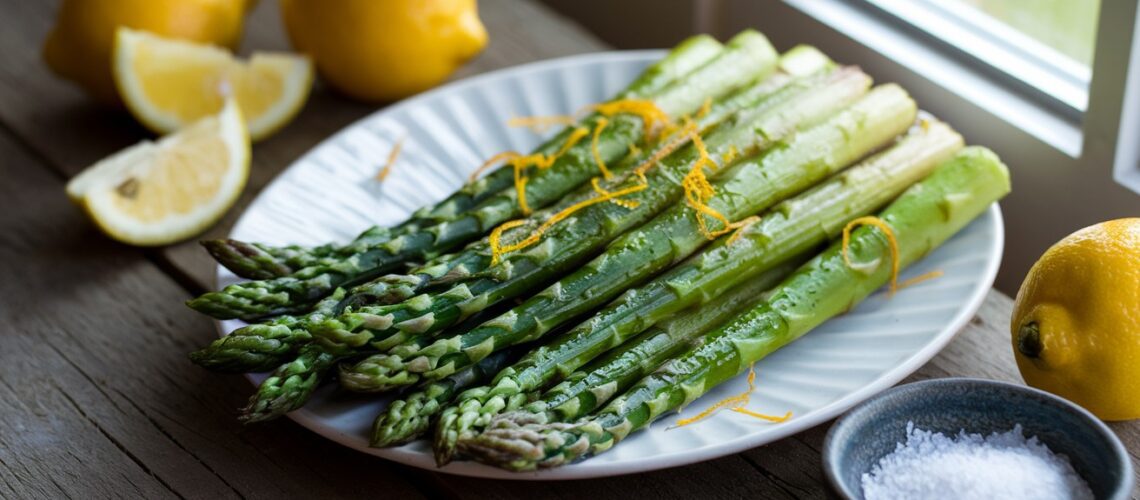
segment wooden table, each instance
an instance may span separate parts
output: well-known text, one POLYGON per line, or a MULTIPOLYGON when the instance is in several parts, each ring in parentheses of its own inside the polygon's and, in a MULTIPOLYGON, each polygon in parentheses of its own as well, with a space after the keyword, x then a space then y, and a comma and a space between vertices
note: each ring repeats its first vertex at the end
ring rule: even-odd
MULTIPOLYGON (((247 427, 236 423, 236 411, 252 391, 244 378, 213 374, 190 364, 185 354, 215 337, 212 321, 183 307, 182 302, 212 286, 214 266, 193 242, 147 251, 113 243, 100 235, 64 197, 64 182, 85 166, 148 135, 127 116, 96 108, 72 86, 51 76, 40 60, 40 45, 52 21, 56 1, 0 0, 4 17, 0 38, 5 57, 0 69, 0 294, 3 328, 0 340, 0 498, 41 497, 356 497, 361 496, 478 498, 556 496, 576 498, 733 497, 774 498, 824 496, 818 453, 828 425, 737 455, 676 469, 609 479, 553 483, 477 480, 412 469, 358 453, 325 440, 286 419, 247 427)), ((486 52, 458 74, 457 78, 535 60, 608 48, 595 38, 542 7, 524 1, 482 0, 479 5, 493 40, 486 52)), ((282 132, 255 146, 252 180, 240 203, 209 235, 224 236, 243 207, 285 166, 329 134, 375 110, 318 88, 300 116, 282 132)), ((994 290, 978 314, 949 347, 908 380, 954 375, 1019 381, 1005 334, 1012 301, 994 290)), ((249 20, 246 49, 287 49, 273 1, 263 1, 249 20)), ((1113 425, 1134 453, 1140 449, 1140 424, 1113 425)))

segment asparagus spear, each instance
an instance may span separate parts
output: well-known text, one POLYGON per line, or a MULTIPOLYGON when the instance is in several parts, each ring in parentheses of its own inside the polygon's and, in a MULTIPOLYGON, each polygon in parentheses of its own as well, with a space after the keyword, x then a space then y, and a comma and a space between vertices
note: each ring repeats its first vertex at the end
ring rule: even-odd
MULTIPOLYGON (((395 446, 410 442, 426 432, 432 419, 452 400, 458 391, 488 379, 519 356, 521 352, 513 350, 504 350, 487 357, 468 369, 441 380, 427 383, 408 394, 390 403, 374 422, 370 443, 371 447, 384 447, 395 446)), ((352 385, 352 375, 340 378, 342 385, 352 385)))
MULTIPOLYGON (((687 404, 828 319, 848 310, 890 279, 892 258, 886 236, 876 227, 861 227, 852 233, 849 252, 857 267, 849 267, 844 261, 841 245, 836 243, 784 281, 760 305, 707 335, 704 343, 670 362, 657 372, 645 378, 594 415, 577 423, 530 424, 503 419, 496 422, 496 426, 464 445, 464 451, 489 464, 513 470, 527 470, 564 465, 586 455, 600 453, 669 412, 687 404)), ((1008 171, 992 151, 968 147, 898 199, 880 214, 898 241, 900 268, 909 265, 953 235, 1009 191, 1008 171)))
MULTIPOLYGON (((490 197, 513 186, 513 171, 509 168, 500 168, 480 180, 467 184, 436 205, 422 208, 406 221, 392 228, 371 227, 347 245, 328 244, 309 248, 293 245, 278 247, 229 239, 206 240, 202 243, 218 262, 240 276, 253 279, 266 279, 285 276, 314 265, 327 265, 330 259, 341 260, 387 241, 394 236, 416 231, 421 226, 436 224, 451 219, 490 197)), ((683 41, 661 60, 650 66, 614 99, 639 99, 652 97, 670 84, 714 58, 724 47, 709 35, 698 35, 683 41)), ((569 127, 537 148, 535 152, 550 154, 556 152, 569 135, 573 127, 569 127)))
MULTIPOLYGON (((302 344, 295 358, 281 364, 272 375, 264 380, 249 401, 240 418, 246 423, 271 420, 303 406, 317 387, 325 380, 327 375, 342 357, 325 351, 314 343, 302 344)), ((458 328, 469 328, 487 318, 502 312, 502 308, 492 308, 469 319, 458 328)))
MULTIPOLYGON (((797 267, 790 262, 773 268, 738 286, 707 306, 693 306, 662 321, 639 336, 608 353, 584 369, 574 372, 539 398, 538 391, 519 392, 515 390, 500 391, 496 384, 466 390, 459 395, 457 402, 445 408, 435 428, 434 446, 438 463, 444 464, 450 461, 456 443, 471 439, 501 413, 509 415, 520 412, 527 421, 548 422, 569 421, 589 413, 676 354, 698 342, 702 333, 730 319, 758 302, 765 291, 797 267)), ((572 364, 557 370, 562 373, 575 369, 578 365, 572 364)), ((502 374, 510 373, 518 368, 507 368, 502 374)))
POLYGON ((281 366, 269 377, 262 382, 239 418, 246 423, 253 423, 273 419, 301 407, 324 378, 324 374, 333 367, 339 358, 321 350, 312 343, 302 348, 294 360, 281 366))
MULTIPOLYGON (((387 314, 374 308, 361 309, 365 305, 398 303, 411 298, 430 284, 445 287, 461 284, 464 278, 474 278, 488 284, 494 281, 478 275, 491 267, 492 258, 488 242, 486 237, 455 254, 444 254, 405 275, 386 275, 352 289, 336 307, 337 312, 350 308, 355 312, 335 321, 330 320, 333 316, 322 310, 311 316, 286 316, 262 325, 252 325, 238 329, 230 335, 242 341, 221 340, 195 354, 194 359, 204 366, 223 366, 230 371, 242 371, 241 360, 258 361, 257 369, 275 366, 285 361, 300 345, 287 346, 288 341, 306 342, 311 338, 307 328, 325 322, 320 328, 349 332, 375 325, 375 316, 387 314), (267 342, 258 342, 253 339, 260 335, 269 336, 267 342), (250 353, 241 353, 241 347, 251 349, 250 353)), ((705 130, 724 125, 743 109, 765 109, 787 101, 814 83, 808 76, 833 67, 832 63, 816 49, 804 45, 791 50, 780 58, 780 72, 760 83, 741 90, 715 103, 706 114, 696 120, 697 128, 705 130)), ((591 186, 583 186, 575 193, 530 218, 536 225, 560 211, 597 195, 591 186)), ((647 150, 641 154, 629 156, 610 169, 614 176, 629 172, 657 152, 647 150)), ((596 241, 614 237, 621 228, 612 226, 603 232, 588 231, 596 241)), ((532 229, 525 227, 505 234, 506 238, 520 239, 532 229)), ((581 248, 585 240, 575 238, 576 245, 558 245, 559 252, 581 248)), ((609 207, 609 212, 632 218, 639 215, 626 213, 629 209, 609 207)), ((500 266, 521 269, 511 261, 500 266)), ((850 74, 849 85, 859 77, 850 74)), ((748 141, 742 140, 738 145, 743 148, 748 141)), ((636 220, 631 218, 625 225, 632 225, 636 220)), ((641 214, 653 207, 642 207, 641 214)), ((809 106, 803 109, 809 111, 818 108, 809 106)), ((529 265, 537 270, 539 266, 529 265)))
MULTIPOLYGON (((708 241, 698 230, 698 223, 689 207, 676 205, 649 222, 615 240, 605 252, 577 271, 563 278, 514 309, 463 334, 428 343, 416 338, 381 355, 372 356, 363 361, 359 371, 373 371, 377 386, 397 387, 414 383, 422 379, 433 380, 447 376, 499 349, 540 338, 552 328, 613 298, 623 290, 661 271, 700 248, 708 241)), ((884 85, 873 90, 853 105, 817 126, 793 136, 784 145, 756 158, 737 163, 715 182, 719 188, 708 204, 731 220, 742 219, 808 187, 884 144, 906 129, 915 117, 915 104, 902 89, 894 85, 884 85)), ((327 338, 321 331, 317 342, 327 343, 327 338)))
POLYGON ((304 326, 307 321, 318 320, 322 317, 333 315, 339 311, 338 306, 346 294, 341 288, 315 306, 314 311, 304 317, 282 316, 265 323, 248 325, 212 342, 209 346, 191 353, 189 357, 196 364, 215 371, 239 373, 268 371, 277 367, 296 354, 299 348, 311 340, 311 336, 304 326))
MULTIPOLYGON (((523 214, 516 191, 509 189, 484 201, 450 220, 398 236, 367 251, 330 265, 305 268, 287 277, 241 283, 228 286, 220 291, 210 292, 190 301, 190 307, 214 317, 252 319, 297 311, 328 294, 338 286, 362 282, 385 274, 408 260, 442 252, 477 238, 499 224, 523 214)), ((706 99, 727 94, 772 69, 776 60, 775 52, 764 36, 754 31, 746 31, 733 38, 722 53, 684 78, 672 83, 650 100, 668 116, 679 116, 697 111, 706 99)), ((542 207, 554 202, 591 177, 599 169, 594 160, 595 149, 603 162, 612 162, 627 154, 629 145, 640 139, 645 125, 637 115, 620 113, 609 118, 610 123, 601 133, 594 149, 592 141, 579 141, 556 160, 550 168, 538 169, 525 186, 525 196, 529 206, 542 207)), ((586 128, 593 130, 601 116, 586 118, 586 128)))
POLYGON ((934 167, 961 147, 961 138, 946 125, 935 123, 913 129, 912 133, 888 149, 810 190, 777 206, 730 245, 727 238, 647 284, 635 289, 549 345, 540 347, 497 376, 490 389, 478 394, 475 390, 465 392, 456 404, 444 412, 437 430, 436 459, 448 459, 461 439, 469 439, 479 432, 502 407, 497 401, 542 388, 561 373, 570 373, 611 346, 621 344, 647 327, 687 307, 695 307, 715 299, 725 290, 823 243, 850 219, 873 212, 930 172, 934 167), (449 413, 457 414, 449 421, 449 413))

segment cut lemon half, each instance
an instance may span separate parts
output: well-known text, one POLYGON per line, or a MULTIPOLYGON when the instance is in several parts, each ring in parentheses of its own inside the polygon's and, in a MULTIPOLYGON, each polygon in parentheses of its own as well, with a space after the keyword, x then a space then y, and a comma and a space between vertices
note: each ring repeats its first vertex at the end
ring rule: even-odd
POLYGON ((313 77, 313 66, 308 58, 300 55, 281 53, 254 53, 248 61, 240 61, 223 48, 188 41, 164 38, 147 32, 118 27, 116 34, 113 62, 113 72, 118 90, 128 108, 137 119, 154 131, 165 135, 199 119, 218 113, 229 96, 236 99, 247 122, 250 135, 253 140, 264 138, 290 121, 302 107, 309 93, 313 77))
POLYGON ((99 228, 114 239, 134 245, 151 246, 168 244, 196 235, 213 225, 236 201, 246 183, 249 173, 250 148, 248 135, 238 105, 230 99, 219 114, 197 121, 180 131, 156 141, 144 141, 114 154, 83 171, 68 183, 67 192, 88 214, 99 228))

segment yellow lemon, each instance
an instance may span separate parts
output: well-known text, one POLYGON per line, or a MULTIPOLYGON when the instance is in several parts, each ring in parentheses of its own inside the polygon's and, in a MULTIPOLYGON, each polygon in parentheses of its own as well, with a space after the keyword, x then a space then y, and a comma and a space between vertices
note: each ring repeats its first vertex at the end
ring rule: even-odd
POLYGON ((1096 224, 1071 234, 1046 251, 1029 272, 1017 295, 1011 323, 1013 349, 1020 372, 1028 384, 1074 401, 1104 420, 1126 420, 1140 418, 1140 218, 1126 218, 1096 224))
POLYGON ((231 96, 237 100, 253 140, 264 138, 290 121, 303 106, 311 87, 313 71, 309 58, 293 54, 273 53, 254 53, 248 62, 238 61, 227 51, 218 47, 159 37, 142 31, 120 28, 117 33, 114 55, 114 74, 120 93, 133 115, 149 128, 159 133, 169 133, 197 120, 220 111, 226 99, 231 96))
POLYGON ((45 41, 43 55, 48 66, 58 75, 76 82, 102 102, 118 105, 119 101, 111 73, 111 57, 116 28, 123 26, 146 30, 162 35, 236 48, 241 37, 244 10, 247 3, 231 0, 64 0, 58 11, 55 25, 45 41))
POLYGON ((131 244, 148 246, 168 244, 196 235, 213 225, 236 201, 248 179, 250 154, 249 138, 238 106, 230 100, 219 115, 208 117, 156 142, 144 141, 121 151, 86 169, 67 184, 67 194, 83 208, 102 231, 117 240, 131 244))
POLYGON ((462 64, 479 53, 487 44, 487 34, 478 16, 475 0, 280 0, 286 27, 294 47, 313 56, 320 75, 327 83, 349 96, 366 101, 392 101, 430 88, 442 82, 462 64))

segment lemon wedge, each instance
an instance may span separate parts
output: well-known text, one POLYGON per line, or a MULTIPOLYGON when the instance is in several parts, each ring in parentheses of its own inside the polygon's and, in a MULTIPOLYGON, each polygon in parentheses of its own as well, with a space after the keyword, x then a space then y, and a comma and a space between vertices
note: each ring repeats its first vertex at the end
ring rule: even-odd
POLYGON ((289 122, 301 109, 309 93, 313 78, 313 65, 306 56, 282 53, 254 53, 248 61, 242 62, 220 47, 181 40, 164 38, 147 32, 118 27, 116 34, 113 61, 113 72, 117 88, 127 107, 136 118, 153 131, 164 134, 172 132, 201 118, 218 113, 228 96, 236 99, 246 120, 251 138, 257 140, 266 137, 289 122))
POLYGON ((67 186, 67 194, 85 210, 99 228, 114 239, 134 245, 151 246, 168 244, 196 235, 214 224, 236 201, 248 179, 250 155, 249 137, 238 106, 232 99, 227 101, 220 113, 197 121, 178 132, 156 141, 143 141, 94 164, 72 179, 67 186))

